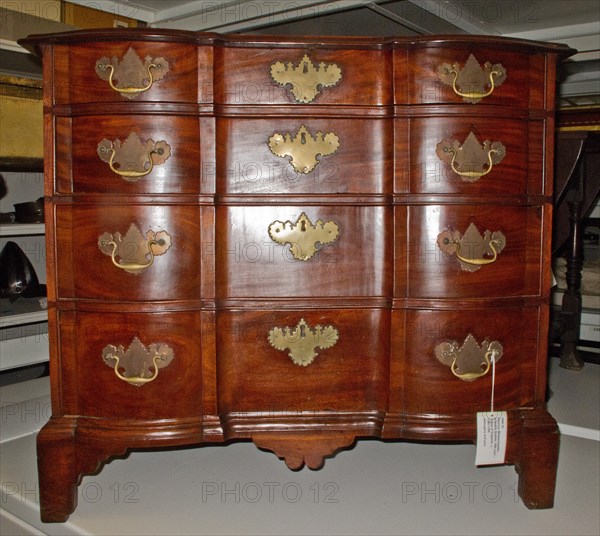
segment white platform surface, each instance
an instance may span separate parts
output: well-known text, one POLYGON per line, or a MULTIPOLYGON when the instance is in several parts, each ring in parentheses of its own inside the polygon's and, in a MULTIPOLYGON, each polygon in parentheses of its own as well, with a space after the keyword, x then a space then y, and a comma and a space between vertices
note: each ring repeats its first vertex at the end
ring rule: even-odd
POLYGON ((550 379, 553 395, 548 406, 559 422, 562 433, 555 504, 552 510, 528 511, 516 496, 517 476, 512 466, 480 468, 474 467, 474 445, 439 445, 361 440, 352 450, 340 452, 319 471, 290 471, 271 453, 258 450, 252 443, 132 453, 124 460, 113 460, 96 475, 84 477, 79 489, 79 505, 66 524, 43 524, 39 520, 35 446, 35 433, 51 414, 46 381, 32 381, 27 395, 11 386, 2 389, 2 442, 0 446, 0 478, 1 484, 0 535, 7 536, 26 534, 72 535, 368 535, 600 535, 600 367, 588 364, 581 373, 559 369, 554 358, 550 379))

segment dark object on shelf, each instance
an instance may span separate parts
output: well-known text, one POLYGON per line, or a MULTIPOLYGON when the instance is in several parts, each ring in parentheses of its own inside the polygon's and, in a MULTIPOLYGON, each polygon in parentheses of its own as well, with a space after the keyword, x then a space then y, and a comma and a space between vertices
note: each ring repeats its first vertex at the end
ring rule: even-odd
POLYGON ((564 293, 560 312, 553 324, 553 330, 560 338, 560 367, 577 370, 583 368, 584 362, 577 348, 581 319, 582 300, 580 291, 583 265, 583 240, 581 222, 591 212, 600 192, 600 136, 597 132, 589 130, 559 131, 556 143, 556 154, 554 217, 552 252, 554 258, 561 255, 567 258, 567 288, 564 293))
POLYGON ((15 222, 15 213, 13 212, 9 212, 7 213, 0 213, 0 223, 11 223, 15 222))
POLYGON ((46 286, 40 284, 33 266, 23 251, 15 242, 8 241, 0 253, 0 298, 7 298, 12 302, 21 296, 28 298, 41 297, 46 295, 46 286))
POLYGON ((15 221, 19 223, 44 223, 44 198, 42 197, 32 202, 18 203, 14 205, 15 211, 15 221))

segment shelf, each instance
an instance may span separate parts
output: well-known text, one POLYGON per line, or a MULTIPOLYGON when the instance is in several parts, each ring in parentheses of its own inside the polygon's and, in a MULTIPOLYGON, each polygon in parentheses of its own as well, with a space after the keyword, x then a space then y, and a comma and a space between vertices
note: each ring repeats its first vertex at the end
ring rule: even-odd
POLYGON ((47 335, 35 335, 27 337, 18 338, 0 342, 1 351, 0 360, 0 371, 47 362, 49 359, 49 349, 48 336, 47 335))
POLYGON ((41 158, 11 157, 0 157, 0 171, 12 171, 43 172, 43 159, 41 158))
POLYGON ((0 225, 0 237, 35 235, 44 235, 45 231, 45 227, 43 223, 36 224, 14 223, 4 223, 0 225))
MULTIPOLYGON (((592 295, 581 293, 582 303, 582 308, 590 310, 600 310, 600 295, 592 295)), ((564 293, 564 289, 554 289, 552 293, 552 305, 561 306, 563 298, 564 293)))
POLYGON ((0 299, 0 328, 2 328, 24 324, 47 321, 48 317, 47 309, 43 309, 40 304, 40 298, 23 298, 21 297, 11 304, 8 299, 0 299))

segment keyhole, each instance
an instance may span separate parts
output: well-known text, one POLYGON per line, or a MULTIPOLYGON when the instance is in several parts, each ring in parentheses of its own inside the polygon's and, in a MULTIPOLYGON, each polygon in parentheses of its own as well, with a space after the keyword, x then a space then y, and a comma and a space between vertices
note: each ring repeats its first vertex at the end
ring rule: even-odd
POLYGON ((303 133, 301 135, 301 144, 305 144, 306 142, 306 135, 307 134, 303 133))
POLYGON ((304 61, 303 68, 303 74, 307 74, 308 72, 308 64, 305 62, 304 61))
POLYGON ((301 222, 301 232, 306 232, 306 223, 303 219, 301 222))

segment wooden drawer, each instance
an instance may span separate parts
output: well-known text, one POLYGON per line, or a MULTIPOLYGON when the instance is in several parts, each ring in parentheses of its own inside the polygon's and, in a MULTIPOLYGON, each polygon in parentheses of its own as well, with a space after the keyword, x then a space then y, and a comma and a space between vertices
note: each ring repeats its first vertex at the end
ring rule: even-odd
POLYGON ((391 231, 391 208, 377 206, 229 206, 219 206, 217 210, 217 297, 268 297, 385 296, 391 292, 390 264, 384 260, 391 255, 391 241, 386 239, 391 231))
POLYGON ((215 49, 215 79, 220 82, 215 91, 215 102, 234 105, 294 104, 327 105, 376 105, 391 104, 391 79, 386 78, 386 73, 391 73, 392 51, 376 50, 353 50, 314 48, 237 48, 224 47, 215 49))
POLYGON ((241 311, 221 311, 217 315, 218 391, 220 413, 268 411, 313 411, 324 412, 384 410, 387 402, 387 386, 389 370, 387 359, 389 332, 389 312, 381 309, 362 310, 324 309, 323 310, 241 311), (299 359, 299 345, 294 340, 301 342, 311 336, 322 345, 313 347, 316 356, 308 365, 296 364, 289 354, 293 351, 294 359, 299 359), (273 340, 278 349, 270 343, 270 333, 277 328, 285 329, 290 327, 291 333, 274 332, 273 340), (315 335, 317 325, 322 327, 321 335, 315 335), (298 332, 292 333, 296 329, 304 331, 304 337, 298 332))
POLYGON ((482 117, 460 118, 446 117, 415 118, 409 122, 401 120, 397 122, 397 138, 410 140, 410 161, 397 154, 396 190, 414 193, 441 194, 459 194, 490 197, 494 196, 523 195, 527 193, 529 183, 541 183, 542 171, 541 163, 542 131, 537 124, 530 125, 526 120, 506 119, 499 121, 497 117, 482 117))
POLYGON ((417 298, 477 298, 540 295, 540 278, 539 267, 542 218, 540 207, 525 207, 486 205, 429 205, 397 208, 396 229, 396 250, 400 256, 396 263, 396 293, 417 298), (408 273, 404 274, 405 264, 401 259, 407 254, 408 273), (403 216, 406 209, 408 217, 403 216))
POLYGON ((325 194, 382 193, 391 191, 393 136, 391 121, 383 120, 338 119, 326 118, 306 118, 298 116, 284 119, 218 119, 217 124, 217 167, 227 175, 218 179, 217 191, 226 194, 255 194, 288 193, 325 194))
POLYGON ((61 376, 65 390, 63 402, 66 412, 93 417, 106 417, 136 419, 168 419, 201 416, 202 398, 202 358, 203 354, 201 313, 194 311, 182 313, 148 313, 84 312, 66 311, 59 314, 61 376), (129 383, 144 375, 146 380, 152 377, 157 371, 155 380, 141 384, 129 383), (115 372, 115 354, 119 359, 119 374, 130 381, 119 378, 115 372), (149 368, 145 369, 141 362, 146 362, 149 368), (155 369, 152 363, 159 363, 159 368, 155 369))
POLYGON ((91 298, 121 301, 140 300, 179 300, 200 298, 201 261, 201 209, 197 206, 107 205, 76 204, 56 206, 56 237, 58 293, 60 298, 91 298))
POLYGON ((126 116, 92 116, 57 119, 57 169, 56 188, 59 193, 116 193, 123 194, 156 193, 200 193, 202 183, 201 170, 204 164, 200 147, 200 127, 198 118, 181 116, 152 116, 130 115, 126 116))
POLYGON ((118 42, 89 42, 75 46, 56 46, 54 50, 54 76, 63 83, 55 85, 54 100, 56 104, 72 103, 137 102, 181 103, 212 102, 212 49, 208 47, 197 47, 193 45, 180 43, 122 41, 118 42), (111 65, 113 69, 112 84, 116 89, 110 88, 111 65))
MULTIPOLYGON (((478 411, 489 411, 492 391, 492 365, 486 374, 471 380, 459 378, 455 373, 467 378, 467 373, 482 374, 487 368, 485 357, 486 351, 489 362, 493 351, 497 361, 495 369, 494 408, 499 410, 533 405, 535 396, 537 347, 538 341, 538 308, 509 307, 505 308, 491 307, 483 309, 444 311, 424 310, 418 311, 412 310, 406 311, 406 329, 404 350, 396 349, 394 357, 394 367, 400 366, 404 373, 404 399, 405 411, 412 414, 435 414, 442 415, 474 413, 478 411), (470 359, 476 359, 474 366, 470 359), (443 362, 436 355, 442 356, 443 362)), ((396 316, 404 312, 394 312, 396 316)))
POLYGON ((454 43, 453 46, 436 47, 432 46, 395 51, 395 71, 396 101, 400 103, 417 104, 482 104, 498 105, 513 108, 527 108, 530 104, 534 107, 543 108, 544 86, 536 82, 530 86, 530 80, 543 77, 545 66, 545 55, 527 55, 511 50, 510 46, 493 47, 472 43, 454 43), (494 82, 493 88, 490 82, 490 74, 494 82))

